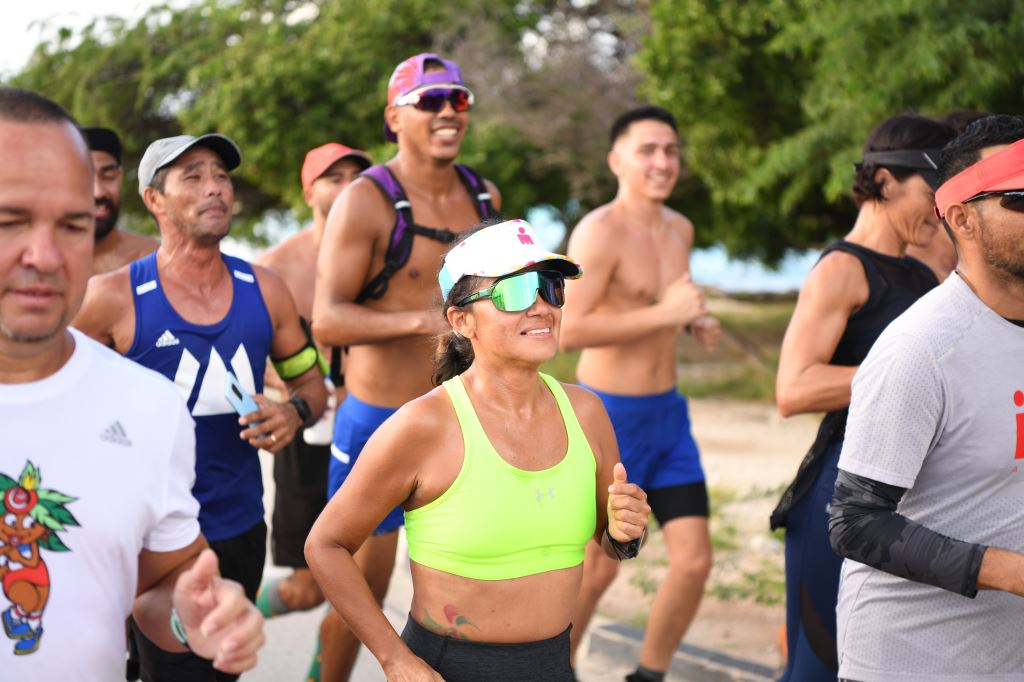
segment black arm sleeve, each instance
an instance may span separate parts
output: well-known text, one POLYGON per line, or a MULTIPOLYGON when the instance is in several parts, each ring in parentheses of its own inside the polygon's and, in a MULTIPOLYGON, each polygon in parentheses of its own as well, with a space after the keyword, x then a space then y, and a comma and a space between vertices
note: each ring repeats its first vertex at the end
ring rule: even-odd
POLYGON ((931 585, 972 598, 977 594, 977 581, 985 546, 948 538, 897 513, 896 509, 906 490, 840 470, 833 499, 829 508, 829 535, 832 548, 839 555, 906 579, 931 585))

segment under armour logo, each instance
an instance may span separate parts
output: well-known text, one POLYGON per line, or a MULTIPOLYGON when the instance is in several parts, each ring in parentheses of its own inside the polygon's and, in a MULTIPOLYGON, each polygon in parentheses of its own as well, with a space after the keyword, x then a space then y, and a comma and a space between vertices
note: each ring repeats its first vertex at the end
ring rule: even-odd
MULTIPOLYGON (((536 489, 535 492, 536 501, 539 503, 543 501, 545 497, 545 493, 540 489, 536 489)), ((555 499, 555 492, 553 487, 549 487, 546 496, 550 499, 555 499)))

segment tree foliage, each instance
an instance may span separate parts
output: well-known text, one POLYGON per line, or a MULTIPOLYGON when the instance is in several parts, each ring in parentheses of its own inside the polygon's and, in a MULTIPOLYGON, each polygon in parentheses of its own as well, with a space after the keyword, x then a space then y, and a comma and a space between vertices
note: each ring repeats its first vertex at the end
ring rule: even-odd
POLYGON ((853 204, 846 199, 852 180, 852 167, 870 130, 887 117, 909 110, 935 116, 960 107, 1011 113, 1020 111, 1024 102, 1024 4, 1011 0, 894 0, 876 3, 853 3, 834 0, 662 0, 652 6, 652 31, 636 60, 646 77, 641 90, 652 100, 673 110, 681 118, 688 167, 704 186, 703 196, 694 197, 694 204, 708 208, 705 237, 723 241, 732 253, 755 255, 773 262, 788 247, 811 246, 843 233, 852 224, 853 204))
MULTIPOLYGON (((235 180, 244 230, 269 211, 293 209, 305 217, 297 176, 303 154, 331 138, 365 148, 382 161, 395 151, 380 135, 386 83, 396 63, 418 51, 433 50, 457 59, 478 99, 461 157, 499 184, 509 215, 539 204, 553 204, 568 221, 612 196, 615 186, 605 163, 608 128, 615 117, 643 97, 676 113, 685 143, 685 174, 671 203, 695 220, 699 243, 722 242, 731 253, 775 261, 790 247, 815 246, 848 230, 855 213, 848 195, 854 163, 870 130, 888 116, 910 110, 937 116, 961 106, 996 112, 1020 112, 1024 98, 1024 3, 1008 0, 893 0, 869 4, 823 0, 464 0, 203 0, 192 6, 156 6, 135 22, 101 17, 80 32, 64 31, 39 49, 16 81, 58 99, 85 124, 111 125, 125 137, 129 189, 140 154, 152 139, 181 132, 220 131, 239 141, 244 159, 235 180)), ((143 214, 135 191, 124 192, 137 216, 143 214)))
MULTIPOLYGON (((599 200, 608 188, 605 165, 581 167, 605 151, 591 132, 604 125, 607 111, 593 111, 588 100, 615 86, 629 99, 636 84, 621 73, 633 74, 625 59, 632 50, 612 52, 603 66, 587 59, 600 51, 590 39, 608 26, 602 14, 633 3, 599 2, 496 0, 487 3, 459 0, 439 4, 430 0, 206 0, 189 7, 156 6, 134 23, 110 16, 97 19, 78 34, 63 30, 55 41, 40 46, 16 83, 41 91, 66 105, 85 124, 114 126, 122 135, 126 146, 127 188, 134 188, 134 170, 148 142, 165 135, 217 131, 234 138, 243 151, 243 165, 235 175, 243 233, 268 211, 289 208, 307 216, 297 177, 306 150, 332 139, 367 149, 378 161, 390 158, 395 149, 381 138, 387 80, 396 64, 413 53, 431 50, 456 58, 479 100, 461 158, 479 169, 502 189, 505 211, 516 216, 535 204, 551 204, 564 211, 575 195, 599 200), (561 61, 575 65, 571 80, 549 78, 561 61), (546 43, 547 55, 531 62, 530 38, 546 43), (569 154, 557 148, 572 145, 569 154)), ((139 216, 141 204, 130 189, 124 195, 139 216)))

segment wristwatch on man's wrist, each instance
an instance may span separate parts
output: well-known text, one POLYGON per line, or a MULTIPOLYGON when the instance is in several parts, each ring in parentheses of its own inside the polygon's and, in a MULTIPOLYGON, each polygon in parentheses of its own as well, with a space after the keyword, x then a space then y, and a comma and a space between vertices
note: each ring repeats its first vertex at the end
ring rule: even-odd
POLYGON ((304 428, 308 428, 314 424, 316 421, 311 419, 312 415, 312 411, 308 403, 303 397, 297 395, 289 398, 288 402, 294 406, 298 416, 304 428))

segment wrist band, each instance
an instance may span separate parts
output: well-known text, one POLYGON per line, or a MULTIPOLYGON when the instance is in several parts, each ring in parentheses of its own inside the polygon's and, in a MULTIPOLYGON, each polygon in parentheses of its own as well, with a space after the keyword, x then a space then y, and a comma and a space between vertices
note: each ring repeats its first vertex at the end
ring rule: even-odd
POLYGON ((178 641, 189 650, 191 650, 188 644, 187 635, 186 631, 175 608, 172 607, 170 615, 170 627, 173 634, 178 641))
POLYGON ((625 559, 632 559, 639 555, 639 551, 646 536, 647 531, 645 527, 640 537, 626 543, 621 543, 613 538, 610 534, 608 526, 606 526, 605 534, 618 560, 621 561, 625 559))
POLYGON ((308 428, 314 424, 317 420, 312 420, 312 411, 307 401, 300 396, 293 396, 287 401, 295 407, 298 416, 304 428, 308 428))

